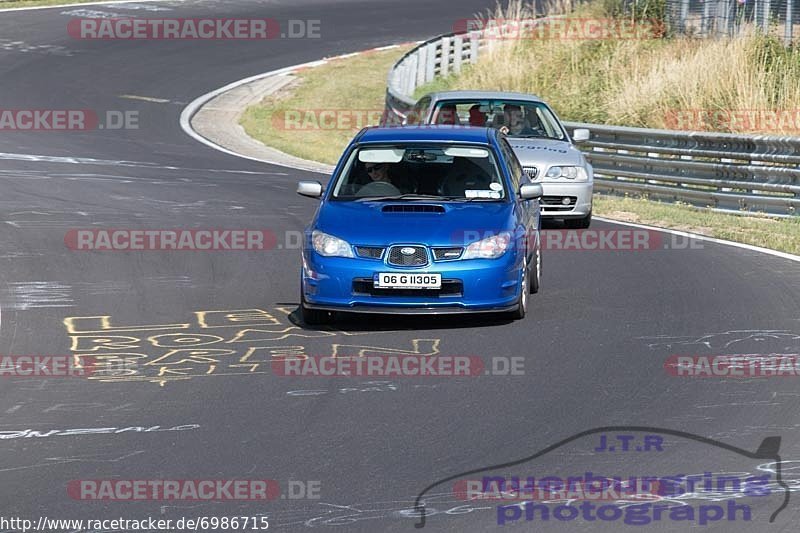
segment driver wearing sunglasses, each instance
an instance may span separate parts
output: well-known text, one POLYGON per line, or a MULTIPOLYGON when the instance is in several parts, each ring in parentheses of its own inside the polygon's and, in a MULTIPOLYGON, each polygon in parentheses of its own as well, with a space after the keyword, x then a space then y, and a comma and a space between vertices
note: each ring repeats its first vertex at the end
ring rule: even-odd
POLYGON ((373 182, 380 181, 386 182, 390 182, 387 164, 385 163, 367 163, 365 166, 365 170, 368 175, 373 182))

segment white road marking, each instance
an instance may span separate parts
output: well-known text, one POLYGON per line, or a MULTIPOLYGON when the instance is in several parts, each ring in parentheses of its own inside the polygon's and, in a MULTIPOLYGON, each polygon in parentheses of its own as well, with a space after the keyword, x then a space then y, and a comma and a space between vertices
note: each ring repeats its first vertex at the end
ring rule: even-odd
POLYGON ((170 103, 170 100, 161 98, 142 96, 125 94, 119 96, 119 98, 135 100, 138 100, 155 103, 170 103))
POLYGON ((69 8, 79 6, 110 5, 133 4, 140 4, 146 2, 150 3, 161 2, 169 2, 173 3, 177 0, 113 0, 109 1, 88 2, 77 4, 63 4, 44 6, 34 6, 10 8, 6 8, 0 9, 1 12, 31 11, 36 10, 69 8))
POLYGON ((104 19, 117 19, 124 18, 122 14, 118 13, 89 9, 77 8, 63 11, 59 14, 79 18, 104 19))

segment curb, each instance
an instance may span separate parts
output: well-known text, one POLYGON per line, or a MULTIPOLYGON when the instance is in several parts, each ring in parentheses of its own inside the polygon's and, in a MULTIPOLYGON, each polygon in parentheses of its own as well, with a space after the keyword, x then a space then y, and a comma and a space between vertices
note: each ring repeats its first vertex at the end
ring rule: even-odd
POLYGON ((197 98, 186 106, 180 115, 180 124, 184 132, 203 144, 230 155, 256 161, 289 168, 330 175, 334 171, 334 166, 296 157, 267 146, 247 135, 243 127, 239 125, 239 119, 246 108, 288 85, 297 78, 295 74, 304 70, 324 65, 337 60, 396 48, 417 43, 401 43, 332 57, 282 68, 260 74, 234 82, 197 98))

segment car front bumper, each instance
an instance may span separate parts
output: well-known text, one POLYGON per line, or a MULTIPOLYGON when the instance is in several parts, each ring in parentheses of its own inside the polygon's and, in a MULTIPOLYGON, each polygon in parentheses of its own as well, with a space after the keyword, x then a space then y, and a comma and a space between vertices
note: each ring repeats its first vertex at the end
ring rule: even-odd
POLYGON ((581 218, 590 214, 592 209, 592 203, 593 181, 568 183, 556 182, 540 182, 543 189, 543 196, 540 202, 541 208, 541 216, 547 218, 581 218), (567 199, 570 203, 565 203, 563 199, 567 199))
POLYGON ((313 309, 374 313, 423 314, 441 314, 508 311, 514 309, 520 298, 521 275, 523 262, 520 254, 510 251, 499 259, 485 259, 438 261, 421 268, 400 268, 387 265, 383 261, 359 258, 323 257, 310 250, 304 250, 301 287, 305 307, 313 309), (439 273, 442 278, 442 289, 375 289, 372 283, 373 275, 380 272, 407 273, 439 273))

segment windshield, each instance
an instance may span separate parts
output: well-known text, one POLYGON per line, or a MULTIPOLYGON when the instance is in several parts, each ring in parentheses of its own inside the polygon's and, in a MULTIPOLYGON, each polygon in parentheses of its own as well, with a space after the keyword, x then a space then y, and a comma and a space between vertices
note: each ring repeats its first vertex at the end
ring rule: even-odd
POLYGON ((438 144, 373 146, 358 148, 352 153, 333 190, 332 198, 339 200, 399 200, 432 199, 446 201, 501 201, 507 197, 506 190, 491 150, 486 146, 438 144))
POLYGON ((541 137, 561 140, 565 140, 566 136, 557 119, 544 103, 529 101, 497 100, 445 100, 437 102, 431 121, 436 124, 457 125, 483 127, 490 127, 501 130, 511 137, 541 137))

